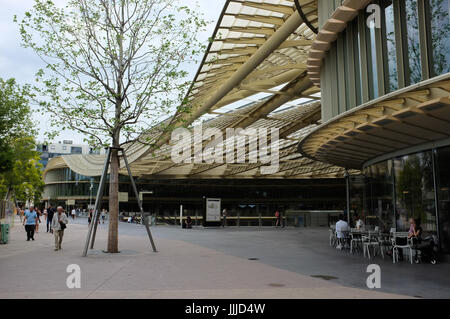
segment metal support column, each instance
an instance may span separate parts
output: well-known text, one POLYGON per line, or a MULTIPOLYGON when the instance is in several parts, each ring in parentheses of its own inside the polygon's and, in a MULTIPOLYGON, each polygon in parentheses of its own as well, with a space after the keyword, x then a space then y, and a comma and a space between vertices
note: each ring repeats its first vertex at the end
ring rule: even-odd
POLYGON ((110 148, 108 148, 104 164, 104 166, 96 198, 94 211, 94 215, 89 226, 88 234, 86 240, 85 246, 83 252, 83 257, 86 257, 89 245, 91 238, 92 232, 94 229, 94 236, 92 236, 91 250, 93 246, 95 239, 95 233, 97 224, 96 224, 99 208, 101 204, 101 201, 103 197, 104 189, 106 182, 107 174, 110 161, 111 153, 110 148))
POLYGON ((158 252, 157 251, 150 229, 148 223, 148 218, 144 213, 142 203, 140 199, 134 179, 129 166, 125 152, 121 148, 123 158, 127 169, 128 175, 129 175, 133 190, 137 199, 142 218, 149 238, 154 252, 158 252))
POLYGON ((344 175, 346 180, 346 201, 347 219, 348 224, 350 227, 350 192, 349 187, 350 189, 350 178, 347 170, 346 170, 344 175))

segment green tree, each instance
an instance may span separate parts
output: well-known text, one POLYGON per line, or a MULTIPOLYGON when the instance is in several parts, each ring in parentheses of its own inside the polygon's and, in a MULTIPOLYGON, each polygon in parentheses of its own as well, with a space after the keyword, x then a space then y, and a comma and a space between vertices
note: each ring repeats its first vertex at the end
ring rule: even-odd
MULTIPOLYGON (((118 252, 118 184, 119 158, 117 148, 138 143, 154 145, 155 141, 147 134, 149 129, 173 112, 188 109, 185 97, 190 84, 186 80, 187 73, 184 69, 189 62, 193 62, 204 49, 198 39, 198 31, 205 27, 206 23, 197 12, 179 4, 177 0, 69 0, 65 8, 59 8, 51 1, 35 0, 35 4, 19 24, 23 45, 34 50, 46 64, 46 68, 37 72, 37 81, 42 84, 35 87, 43 111, 52 114, 53 124, 79 131, 87 135, 87 141, 92 145, 113 147, 110 170, 109 203, 110 218, 107 251, 111 253, 118 252)), ((159 127, 164 131, 168 127, 159 127)))
POLYGON ((12 146, 12 141, 22 136, 27 136, 34 135, 35 131, 30 119, 31 113, 27 97, 29 93, 29 86, 20 87, 14 79, 4 80, 0 77, 0 173, 7 171, 12 169, 13 163, 14 151, 12 146))
POLYGON ((30 201, 35 203, 40 201, 44 187, 44 183, 42 177, 42 164, 39 163, 40 155, 36 150, 36 144, 34 138, 30 136, 22 136, 12 140, 11 147, 13 156, 12 157, 12 168, 0 174, 0 196, 4 199, 9 193, 10 197, 14 197, 17 201, 24 202, 30 201))

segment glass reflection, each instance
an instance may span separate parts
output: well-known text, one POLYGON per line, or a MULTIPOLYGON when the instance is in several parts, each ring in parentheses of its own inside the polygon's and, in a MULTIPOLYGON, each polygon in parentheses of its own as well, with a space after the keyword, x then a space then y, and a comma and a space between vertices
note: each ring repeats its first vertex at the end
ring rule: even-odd
POLYGON ((431 42, 432 49, 433 61, 432 66, 434 75, 441 75, 450 72, 450 23, 449 0, 429 0, 430 8, 430 19, 431 29, 430 27, 432 43, 431 42))
POLYGON ((387 60, 388 68, 388 76, 387 74, 389 84, 388 91, 392 92, 398 89, 397 59, 396 45, 395 38, 394 17, 393 4, 392 0, 388 1, 384 1, 385 11, 385 25, 386 39, 387 43, 386 43, 388 62, 387 60))
POLYGON ((438 191, 439 222, 440 234, 440 238, 441 248, 445 253, 450 253, 450 165, 449 167, 450 159, 450 147, 447 147, 436 150, 436 167, 438 191))
POLYGON ((417 8, 417 0, 405 0, 406 25, 407 31, 407 36, 409 64, 409 76, 410 84, 414 84, 420 82, 422 79, 421 60, 420 47, 419 26, 417 8))
POLYGON ((396 224, 398 230, 405 231, 409 230, 409 218, 420 218, 422 227, 425 232, 436 233, 436 222, 435 199, 433 174, 432 153, 429 151, 425 152, 406 156, 400 158, 394 159, 394 163, 396 190, 396 199, 397 219, 396 224))
POLYGON ((366 198, 365 202, 366 212, 366 225, 378 226, 382 231, 389 232, 390 228, 394 227, 393 193, 392 161, 386 161, 370 166, 364 170, 364 174, 366 177, 366 198))

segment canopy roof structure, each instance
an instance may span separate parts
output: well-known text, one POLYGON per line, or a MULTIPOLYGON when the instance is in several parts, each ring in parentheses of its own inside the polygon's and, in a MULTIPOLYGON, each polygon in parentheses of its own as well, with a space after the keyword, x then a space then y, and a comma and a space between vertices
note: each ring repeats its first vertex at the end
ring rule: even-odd
MULTIPOLYGON (((342 177, 345 173, 343 168, 305 158, 298 154, 296 145, 300 139, 320 123, 320 89, 311 82, 307 75, 307 62, 309 51, 316 35, 302 19, 296 8, 293 0, 227 0, 217 24, 210 43, 188 93, 190 111, 177 113, 165 122, 173 127, 188 126, 193 132, 198 122, 203 122, 203 129, 216 128, 223 132, 230 128, 278 128, 280 136, 280 166, 278 172, 271 174, 260 174, 261 163, 200 163, 174 163, 171 158, 171 132, 150 131, 149 136, 154 143, 153 147, 135 143, 125 148, 133 175, 147 177, 178 178, 311 178, 342 177)), ((102 156, 91 156, 72 155, 50 160, 45 171, 66 165, 79 174, 91 176, 100 176, 103 164, 102 156)), ((317 0, 299 0, 303 14, 314 27, 318 26, 317 0)), ((249 146, 245 145, 247 160, 249 146)), ((127 170, 121 163, 123 174, 127 170)))

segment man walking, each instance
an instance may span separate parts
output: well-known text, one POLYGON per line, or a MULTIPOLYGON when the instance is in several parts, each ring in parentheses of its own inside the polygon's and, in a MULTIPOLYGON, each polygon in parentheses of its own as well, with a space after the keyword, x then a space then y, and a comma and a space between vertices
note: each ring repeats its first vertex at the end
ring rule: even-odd
POLYGON ((68 223, 68 219, 66 215, 63 211, 63 207, 61 206, 57 206, 57 211, 54 215, 52 221, 52 226, 54 234, 55 240, 55 251, 61 250, 61 246, 63 238, 64 232, 65 227, 66 229, 66 224, 68 223))
POLYGON ((28 242, 31 238, 34 242, 34 233, 36 225, 38 221, 38 217, 36 211, 34 210, 34 206, 30 206, 25 212, 24 215, 23 226, 24 224, 27 235, 27 240, 28 242))
POLYGON ((53 233, 52 226, 52 221, 55 211, 55 210, 50 203, 47 209, 47 216, 46 214, 47 222, 47 232, 53 233))
POLYGON ((222 212, 222 227, 225 227, 226 226, 227 210, 224 208, 222 212))

